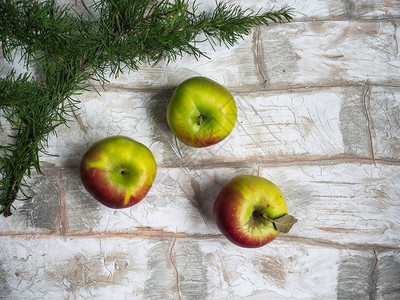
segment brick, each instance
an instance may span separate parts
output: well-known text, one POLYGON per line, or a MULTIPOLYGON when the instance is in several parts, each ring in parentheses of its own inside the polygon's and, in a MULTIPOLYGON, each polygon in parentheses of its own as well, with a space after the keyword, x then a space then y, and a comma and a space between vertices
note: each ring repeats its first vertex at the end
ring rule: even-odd
POLYGON ((214 299, 247 297, 251 296, 260 298, 271 297, 275 299, 308 298, 336 298, 338 277, 344 275, 337 268, 346 258, 361 257, 369 258, 369 251, 341 250, 317 246, 283 242, 272 243, 262 248, 254 249, 240 248, 224 241, 216 240, 170 239, 166 240, 134 238, 104 238, 100 236, 92 238, 77 238, 64 240, 55 238, 27 239, 15 237, 0 237, 1 276, 7 287, 1 289, 1 296, 8 298, 30 298, 34 297, 53 298, 121 298, 140 299, 144 298, 183 299, 214 299))
POLYGON ((374 148, 374 154, 377 159, 396 160, 400 160, 400 89, 396 87, 372 87, 367 97, 366 102, 370 110, 370 117, 372 141, 374 148))
POLYGON ((86 150, 96 141, 112 135, 126 135, 148 146, 153 153, 159 166, 207 166, 226 163, 249 161, 253 163, 278 160, 282 161, 326 159, 342 156, 365 158, 372 158, 363 99, 363 92, 361 88, 328 88, 297 91, 234 93, 238 108, 238 118, 236 126, 228 138, 211 147, 199 149, 191 148, 176 140, 166 121, 166 107, 171 94, 170 89, 159 93, 130 91, 107 91, 99 95, 94 92, 86 93, 81 96, 80 116, 66 126, 58 128, 57 136, 52 136, 48 143, 48 152, 57 156, 49 156, 42 158, 47 162, 62 166, 77 166, 86 150))
POLYGON ((271 88, 281 87, 283 88, 305 86, 338 85, 368 82, 376 84, 398 84, 400 77, 397 46, 398 32, 396 22, 345 22, 327 22, 295 23, 287 24, 283 27, 272 27, 268 30, 262 30, 259 43, 261 48, 259 55, 260 67, 263 72, 263 76, 266 80, 266 87, 271 88))

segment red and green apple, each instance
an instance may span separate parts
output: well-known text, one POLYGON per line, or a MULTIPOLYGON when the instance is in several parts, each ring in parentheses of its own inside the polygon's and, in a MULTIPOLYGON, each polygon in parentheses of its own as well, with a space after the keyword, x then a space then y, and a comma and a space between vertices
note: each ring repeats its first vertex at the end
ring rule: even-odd
POLYGON ((216 223, 222 234, 229 240, 235 244, 242 247, 251 248, 261 247, 272 241, 282 232, 287 233, 297 220, 293 217, 287 214, 287 206, 283 195, 280 189, 272 182, 262 177, 249 175, 242 175, 234 178, 225 185, 221 190, 214 204, 213 212, 216 223))
POLYGON ((214 81, 205 77, 192 77, 179 84, 175 90, 168 104, 167 111, 167 121, 171 129, 178 139, 187 145, 198 148, 210 146, 215 144, 226 138, 231 132, 236 124, 237 114, 237 109, 235 101, 232 95, 225 87, 214 81))
POLYGON ((93 144, 84 155, 81 161, 80 170, 80 174, 81 180, 84 186, 92 196, 102 204, 111 208, 125 208, 136 204, 144 198, 150 189, 155 179, 157 167, 156 162, 152 153, 146 146, 126 136, 113 136, 101 140, 93 144))

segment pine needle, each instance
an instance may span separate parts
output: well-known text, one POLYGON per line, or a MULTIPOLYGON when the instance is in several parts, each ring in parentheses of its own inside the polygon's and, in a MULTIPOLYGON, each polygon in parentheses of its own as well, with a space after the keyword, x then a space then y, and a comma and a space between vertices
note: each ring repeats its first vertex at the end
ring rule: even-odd
POLYGON ((76 102, 73 97, 83 91, 91 81, 96 80, 102 85, 109 80, 106 76, 110 71, 113 76, 118 76, 124 69, 137 70, 143 61, 147 61, 156 63, 162 60, 172 61, 185 54, 198 58, 207 55, 195 46, 202 41, 207 41, 214 47, 221 45, 231 47, 246 35, 250 34, 254 26, 290 21, 293 16, 293 10, 287 7, 277 10, 272 9, 264 13, 253 13, 237 5, 232 5, 220 2, 213 12, 197 12, 197 4, 182 0, 171 1, 167 0, 99 0, 89 7, 82 1, 86 17, 78 13, 69 5, 57 7, 54 1, 22 0, 0 0, 0 40, 4 58, 13 64, 16 51, 21 51, 26 70, 34 68, 39 75, 34 78, 28 73, 18 77, 12 72, 0 81, 0 110, 4 119, 11 125, 11 132, 5 133, 11 137, 12 142, 0 147, 0 213, 9 216, 15 200, 28 200, 26 190, 30 188, 24 184, 24 177, 30 176, 32 168, 41 173, 39 158, 39 153, 46 153, 45 146, 50 133, 54 133, 59 124, 65 124, 76 111, 76 102))

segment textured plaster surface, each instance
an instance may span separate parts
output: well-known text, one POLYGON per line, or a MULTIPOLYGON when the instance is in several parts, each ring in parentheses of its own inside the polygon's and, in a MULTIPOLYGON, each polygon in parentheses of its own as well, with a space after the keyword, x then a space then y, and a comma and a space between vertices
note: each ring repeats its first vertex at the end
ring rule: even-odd
MULTIPOLYGON (((197 60, 186 56, 168 64, 162 61, 155 66, 146 64, 137 72, 125 72, 105 85, 77 96, 79 111, 67 126, 59 127, 56 135, 49 137, 48 152, 58 156, 41 156, 43 175, 33 174, 26 182, 32 187, 32 200, 17 203, 14 215, 0 220, 0 299, 394 299, 400 299, 400 57, 400 1, 373 0, 337 0, 281 1, 229 0, 254 10, 287 4, 296 9, 293 23, 258 27, 232 48, 200 46, 210 57, 197 60), (233 245, 219 232, 212 215, 213 204, 222 186, 233 177, 242 174, 260 175, 281 187, 289 212, 299 220, 289 234, 280 234, 275 241, 259 249, 244 249, 233 245), (154 154, 158 167, 155 183, 144 200, 131 208, 114 210, 101 205, 91 197, 82 185, 79 176, 80 159, 90 145, 102 138, 117 134, 126 135, 148 146, 154 154), (198 75, 209 77, 224 85, 232 92, 238 106, 238 121, 230 136, 217 145, 203 149, 192 149, 179 142, 171 132, 166 121, 165 110, 174 89, 184 79, 198 75)), ((199 9, 210 10, 215 5, 214 1, 202 0, 199 9)), ((59 0, 58 4, 69 3, 82 12, 79 1, 59 0)), ((2 77, 13 67, 1 59, 2 77)), ((4 133, 0 138, 1 143, 9 142, 9 138, 4 133)), ((0 120, 5 132, 11 128, 0 120)))

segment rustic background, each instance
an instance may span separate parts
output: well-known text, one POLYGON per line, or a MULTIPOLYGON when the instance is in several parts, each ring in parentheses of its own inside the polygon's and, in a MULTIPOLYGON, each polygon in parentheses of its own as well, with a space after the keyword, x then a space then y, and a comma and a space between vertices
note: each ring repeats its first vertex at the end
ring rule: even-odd
MULTIPOLYGON (((49 139, 49 151, 58 157, 44 156, 41 163, 46 176, 33 176, 28 180, 36 194, 32 201, 16 203, 18 209, 12 217, 0 219, 0 298, 9 299, 243 299, 400 299, 400 28, 400 0, 344 0, 270 1, 242 0, 228 2, 237 3, 255 10, 288 4, 296 9, 295 20, 289 24, 258 27, 234 48, 200 46, 212 59, 185 57, 169 64, 143 65, 141 71, 124 74, 110 81, 98 95, 94 90, 80 95, 79 115, 49 139), (258 249, 242 249, 228 242, 218 231, 212 217, 212 207, 219 190, 229 179, 238 174, 257 174, 275 182, 285 195, 290 213, 300 220, 288 235, 281 234, 273 243, 258 249), (152 150, 159 167, 155 183, 145 200, 130 209, 112 210, 100 205, 83 189, 77 172, 81 157, 90 145, 101 138, 121 133, 142 142, 152 150), (238 122, 231 135, 218 145, 205 149, 192 149, 178 142, 169 129, 165 117, 166 105, 173 90, 182 80, 196 75, 210 77, 224 85, 233 93, 238 105, 238 122)), ((201 8, 212 9, 214 0, 202 0, 201 8)), ((11 67, 2 61, 4 75, 11 67)), ((79 1, 69 1, 79 9, 79 1)))

